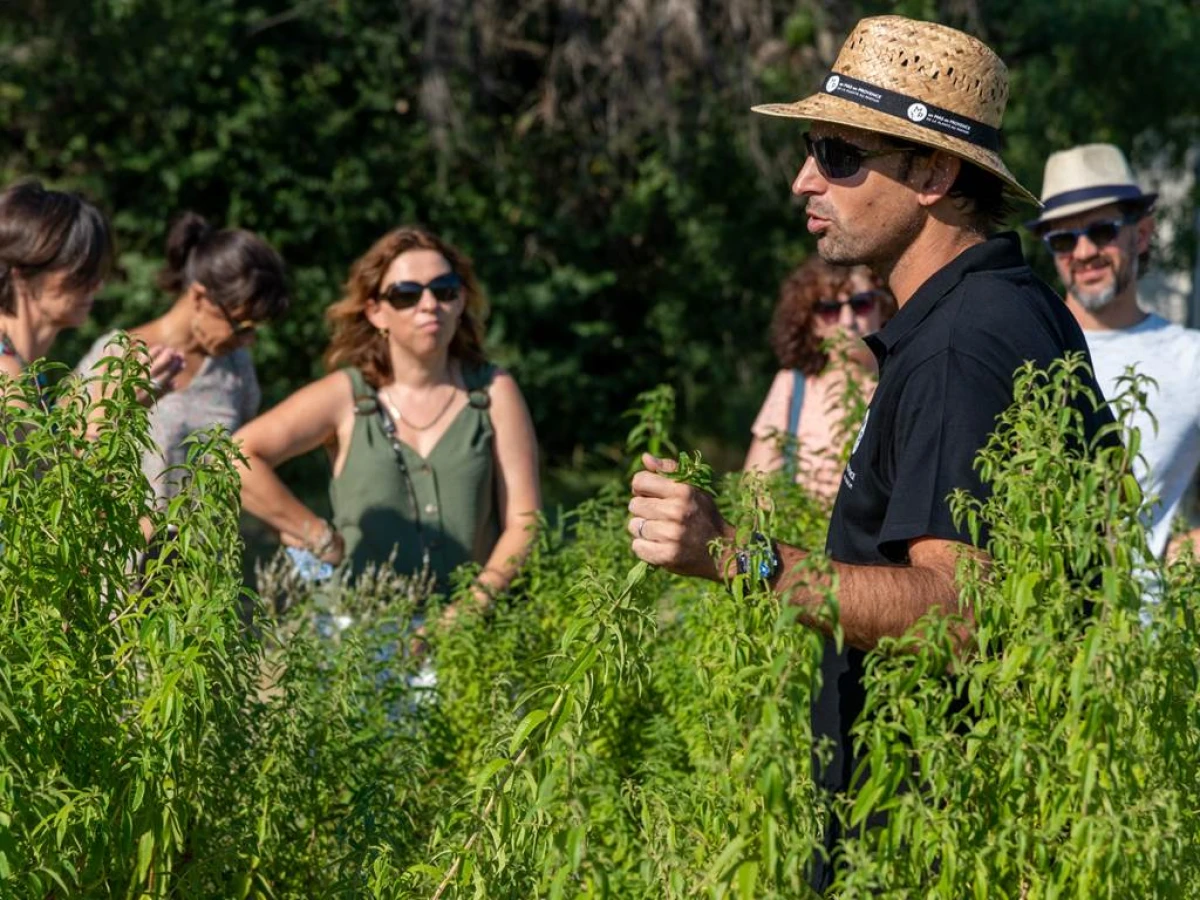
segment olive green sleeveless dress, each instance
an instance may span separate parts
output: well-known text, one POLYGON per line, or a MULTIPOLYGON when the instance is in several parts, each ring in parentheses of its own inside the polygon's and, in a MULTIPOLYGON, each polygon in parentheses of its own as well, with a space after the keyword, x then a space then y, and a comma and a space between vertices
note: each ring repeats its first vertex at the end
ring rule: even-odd
POLYGON ((386 562, 395 550, 394 568, 403 573, 421 572, 427 562, 441 592, 449 587, 451 573, 465 562, 485 563, 500 537, 489 388, 496 370, 492 365, 462 370, 470 401, 453 420, 426 459, 394 436, 393 424, 377 400, 376 393, 357 368, 347 368, 354 389, 355 421, 344 467, 329 485, 334 527, 343 535, 351 573, 357 575, 369 564, 386 562))

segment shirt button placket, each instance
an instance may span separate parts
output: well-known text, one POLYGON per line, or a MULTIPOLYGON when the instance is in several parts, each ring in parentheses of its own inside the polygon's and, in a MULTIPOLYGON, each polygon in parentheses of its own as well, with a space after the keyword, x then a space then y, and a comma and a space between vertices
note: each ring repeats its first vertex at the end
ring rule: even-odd
POLYGON ((436 471, 427 463, 422 466, 422 472, 425 477, 425 489, 422 493, 424 502, 421 508, 422 522, 426 533, 425 540, 436 569, 441 569, 441 559, 443 526, 440 514, 439 492, 436 471))

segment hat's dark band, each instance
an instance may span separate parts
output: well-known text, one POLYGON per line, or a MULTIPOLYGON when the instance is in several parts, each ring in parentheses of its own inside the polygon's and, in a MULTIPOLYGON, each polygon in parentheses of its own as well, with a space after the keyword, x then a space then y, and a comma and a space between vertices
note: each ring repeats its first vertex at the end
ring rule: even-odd
POLYGON ((877 110, 905 120, 914 125, 961 139, 993 152, 999 152, 1000 132, 996 128, 918 99, 867 83, 837 72, 831 72, 823 79, 822 92, 844 99, 864 107, 877 110))
POLYGON ((1152 202, 1156 195, 1145 195, 1137 185, 1104 185, 1078 189, 1055 194, 1043 201, 1043 215, 1066 205, 1098 199, 1106 199, 1116 202, 1135 200, 1152 202))

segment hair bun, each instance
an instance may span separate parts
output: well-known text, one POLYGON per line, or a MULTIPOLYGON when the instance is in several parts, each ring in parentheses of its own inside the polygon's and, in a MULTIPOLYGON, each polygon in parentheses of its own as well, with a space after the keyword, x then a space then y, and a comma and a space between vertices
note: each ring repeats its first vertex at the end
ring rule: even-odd
POLYGON ((172 293, 179 293, 185 288, 187 264, 193 250, 217 230, 202 216, 194 212, 188 211, 178 217, 173 224, 168 235, 166 246, 166 262, 158 277, 158 284, 165 291, 172 293))

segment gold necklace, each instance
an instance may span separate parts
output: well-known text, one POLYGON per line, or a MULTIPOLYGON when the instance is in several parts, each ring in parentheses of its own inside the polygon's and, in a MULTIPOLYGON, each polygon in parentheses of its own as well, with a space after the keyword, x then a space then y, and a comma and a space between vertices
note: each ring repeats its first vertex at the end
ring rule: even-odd
POLYGON ((456 385, 451 384, 450 394, 446 402, 434 418, 424 425, 417 425, 404 417, 389 395, 384 395, 384 400, 389 412, 393 418, 416 432, 423 432, 434 426, 445 414, 453 403, 457 393, 456 385))

